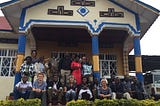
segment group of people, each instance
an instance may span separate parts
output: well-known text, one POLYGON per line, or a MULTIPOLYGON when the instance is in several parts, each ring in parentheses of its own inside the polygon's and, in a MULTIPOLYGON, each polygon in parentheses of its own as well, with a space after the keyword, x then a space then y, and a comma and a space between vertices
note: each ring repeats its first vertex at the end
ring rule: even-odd
POLYGON ((20 68, 20 72, 22 76, 22 81, 16 84, 14 91, 14 97, 15 99, 22 98, 26 99, 39 98, 42 100, 42 106, 47 106, 47 105, 51 106, 58 103, 62 104, 67 102, 71 100, 83 99, 88 100, 93 100, 97 98, 102 99, 106 98, 109 99, 125 98, 128 99, 135 98, 139 99, 143 99, 144 90, 143 88, 143 84, 136 79, 138 78, 134 77, 131 81, 127 76, 123 81, 116 77, 112 77, 110 81, 109 82, 106 78, 102 78, 100 83, 98 79, 93 77, 92 67, 93 67, 89 60, 86 56, 79 57, 78 55, 74 54, 73 53, 71 57, 67 52, 62 59, 57 58, 56 54, 53 55, 52 58, 48 59, 44 59, 44 57, 37 58, 37 53, 36 51, 32 51, 31 56, 27 56, 24 61, 20 68))

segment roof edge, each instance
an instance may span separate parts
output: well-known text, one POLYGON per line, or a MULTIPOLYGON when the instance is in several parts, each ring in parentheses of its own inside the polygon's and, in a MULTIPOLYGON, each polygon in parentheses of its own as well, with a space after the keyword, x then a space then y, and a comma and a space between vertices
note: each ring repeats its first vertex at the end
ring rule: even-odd
POLYGON ((148 4, 143 2, 140 0, 135 0, 136 2, 152 10, 156 12, 160 15, 160 10, 148 4))
MULTIPOLYGON (((152 10, 156 12, 160 15, 160 10, 148 4, 143 2, 144 1, 138 0, 136 0, 134 1, 152 10)), ((0 4, 0 6, 1 8, 5 6, 9 5, 16 2, 21 1, 19 0, 11 0, 0 4)))
POLYGON ((0 7, 5 7, 3 6, 9 5, 18 1, 21 1, 19 0, 11 0, 0 4, 0 7))

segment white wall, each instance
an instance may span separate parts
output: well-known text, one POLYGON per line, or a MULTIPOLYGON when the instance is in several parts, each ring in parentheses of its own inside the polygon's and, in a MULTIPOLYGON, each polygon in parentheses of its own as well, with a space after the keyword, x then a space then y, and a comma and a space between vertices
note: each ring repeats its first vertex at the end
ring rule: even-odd
POLYGON ((10 93, 11 92, 13 91, 14 81, 14 77, 2 77, 1 75, 0 80, 0 100, 5 100, 7 95, 8 97, 10 93))

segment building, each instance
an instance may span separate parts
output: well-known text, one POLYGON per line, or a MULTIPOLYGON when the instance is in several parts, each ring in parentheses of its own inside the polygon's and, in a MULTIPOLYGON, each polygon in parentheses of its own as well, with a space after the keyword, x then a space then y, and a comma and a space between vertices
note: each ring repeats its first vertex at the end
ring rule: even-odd
MULTIPOLYGON (((160 63, 159 65, 160 61, 160 56, 158 55, 144 55, 140 56, 142 57, 142 65, 143 73, 145 73, 149 71, 160 69, 160 63)), ((135 64, 134 55, 129 55, 129 70, 131 71, 135 71, 135 66, 134 68, 135 64)))
MULTIPOLYGON (((99 79, 104 76, 110 77, 113 74, 122 77, 129 73, 128 58, 130 52, 134 47, 135 53, 135 68, 138 79, 142 81, 143 80, 142 71, 142 64, 140 44, 140 40, 158 17, 160 11, 138 0, 11 0, 11 1, 0 4, 1 9, 11 28, 11 29, 3 30, 5 29, 0 30, 0 40, 2 45, 0 47, 0 53, 5 52, 16 52, 13 50, 17 50, 17 58, 15 78, 15 85, 20 79, 19 68, 22 63, 25 56, 30 55, 31 50, 37 50, 39 56, 51 57, 52 53, 56 53, 59 55, 66 53, 64 52, 84 54, 89 57, 93 64, 94 77, 96 77, 99 79)), ((4 71, 2 67, 0 69, 1 73, 6 71, 10 73, 6 67, 4 71)), ((7 68, 9 65, 4 64, 7 68)))

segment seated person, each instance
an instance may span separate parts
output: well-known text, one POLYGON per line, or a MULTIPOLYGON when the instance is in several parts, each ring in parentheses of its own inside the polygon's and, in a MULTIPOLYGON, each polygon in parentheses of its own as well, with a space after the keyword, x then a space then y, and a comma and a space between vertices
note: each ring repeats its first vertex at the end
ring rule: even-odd
POLYGON ((120 99, 124 98, 131 99, 129 92, 128 92, 124 89, 126 89, 125 86, 127 86, 123 83, 121 81, 119 77, 116 77, 112 83, 111 81, 110 87, 112 91, 115 95, 115 97, 113 98, 120 99))
POLYGON ((87 76, 83 76, 82 78, 82 82, 80 86, 78 87, 79 89, 78 90, 79 94, 78 95, 78 99, 82 99, 91 100, 91 99, 93 96, 91 90, 90 91, 91 86, 88 80, 88 77, 87 76))
POLYGON ((23 99, 28 99, 29 97, 30 92, 32 89, 32 83, 28 81, 28 76, 24 74, 22 76, 22 81, 18 82, 15 87, 14 92, 14 99, 25 98, 23 99))
POLYGON ((65 87, 65 90, 64 90, 66 93, 65 97, 66 95, 66 100, 67 102, 72 100, 76 100, 77 87, 75 78, 73 77, 75 76, 70 76, 69 79, 68 83, 65 87))
POLYGON ((44 80, 44 74, 43 73, 39 73, 37 74, 37 78, 34 82, 33 85, 32 90, 29 97, 30 99, 35 98, 40 98, 42 101, 41 106, 46 106, 46 90, 47 84, 44 80))
POLYGON ((108 85, 108 81, 106 79, 102 79, 101 82, 101 86, 98 91, 98 98, 101 99, 106 99, 104 98, 109 99, 110 99, 112 95, 112 91, 111 90, 108 86, 107 83, 108 85))
POLYGON ((98 90, 100 86, 99 81, 98 83, 98 78, 94 78, 92 84, 91 83, 91 88, 93 95, 93 99, 97 99, 98 97, 98 90))
POLYGON ((48 98, 49 106, 51 105, 52 106, 52 104, 56 104, 61 102, 63 98, 64 93, 63 92, 63 87, 61 83, 57 74, 54 74, 53 76, 53 80, 48 82, 48 86, 47 89, 48 87, 47 95, 48 93, 48 98))
POLYGON ((78 98, 79 99, 91 100, 93 96, 92 97, 92 92, 91 91, 87 85, 85 85, 80 89, 79 93, 78 98))
POLYGON ((138 81, 137 77, 133 77, 133 79, 131 80, 133 80, 131 84, 131 94, 134 99, 136 99, 140 100, 144 99, 145 94, 144 91, 144 87, 140 81, 138 81))

